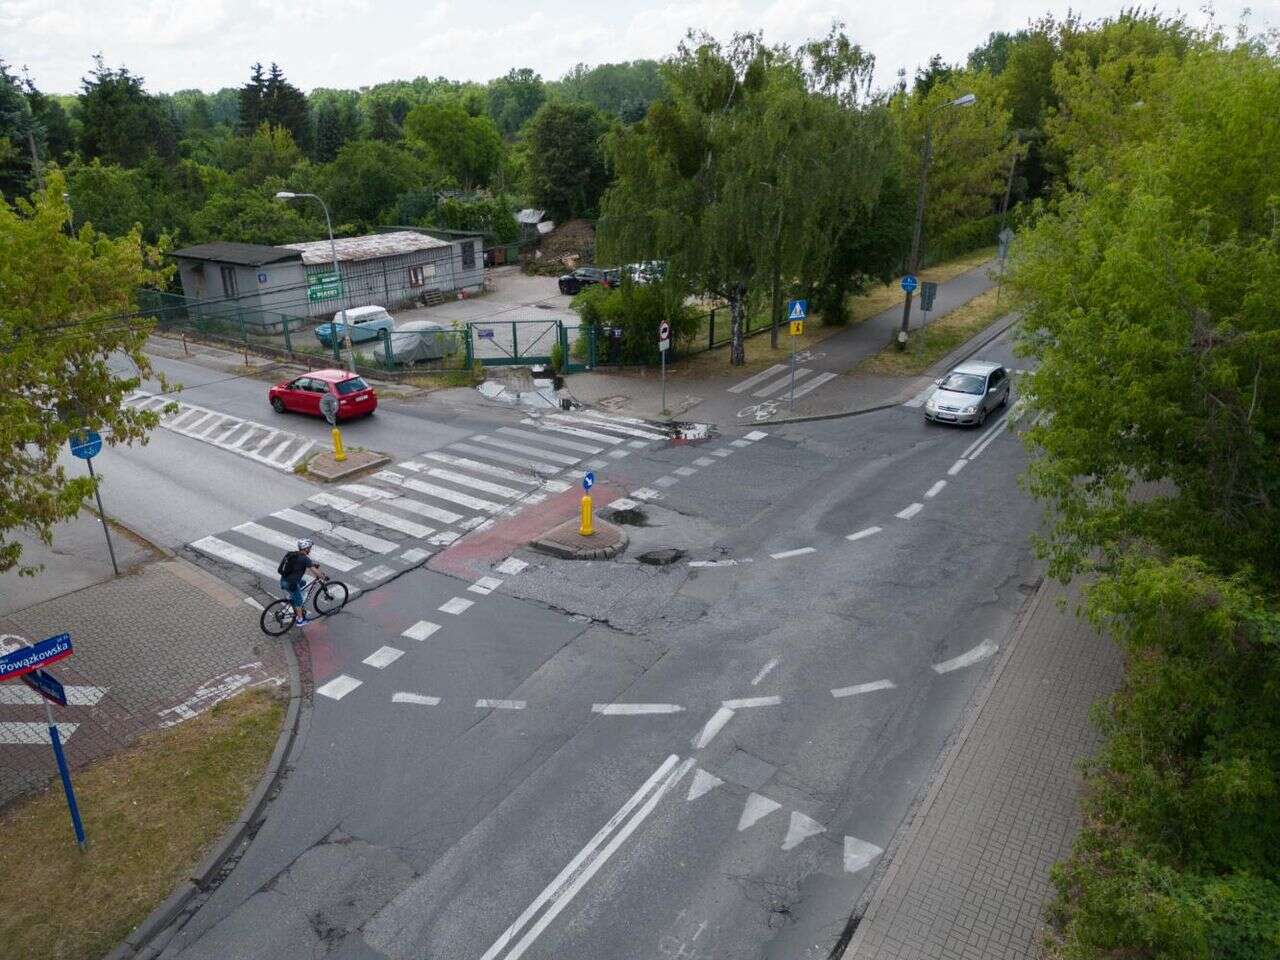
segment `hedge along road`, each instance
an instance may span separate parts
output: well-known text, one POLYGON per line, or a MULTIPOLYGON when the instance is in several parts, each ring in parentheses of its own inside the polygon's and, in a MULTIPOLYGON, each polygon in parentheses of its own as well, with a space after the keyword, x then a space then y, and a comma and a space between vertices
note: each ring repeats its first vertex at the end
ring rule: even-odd
MULTIPOLYGON (((370 957, 825 957, 986 668, 1023 602, 1019 586, 1035 574, 1026 539, 1039 514, 1013 482, 1025 459, 1014 437, 996 432, 980 456, 955 477, 947 473, 981 434, 925 426, 917 410, 898 409, 857 419, 787 426, 666 487, 644 506, 657 537, 678 533, 709 556, 759 558, 730 569, 565 563, 522 555, 477 592, 440 572, 414 571, 357 601, 310 636, 319 679, 357 673, 363 683, 341 699, 318 696, 300 760, 248 855, 169 949, 168 957, 303 956, 322 943, 370 957), (880 533, 846 540, 876 525, 880 533)), ((634 488, 704 455, 714 444, 628 459, 634 488)))

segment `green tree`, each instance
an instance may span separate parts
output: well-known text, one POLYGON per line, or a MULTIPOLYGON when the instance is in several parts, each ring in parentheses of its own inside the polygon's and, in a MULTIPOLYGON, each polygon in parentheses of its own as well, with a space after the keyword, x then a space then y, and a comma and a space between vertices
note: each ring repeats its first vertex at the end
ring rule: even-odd
POLYGON ((503 77, 490 82, 488 90, 488 111, 502 135, 508 138, 513 137, 536 112, 546 99, 545 87, 540 76, 529 68, 512 69, 503 77))
POLYGON ((601 115, 588 104, 552 101, 543 105, 530 121, 527 133, 530 188, 535 203, 545 208, 553 219, 561 221, 595 215, 600 197, 608 184, 608 171, 600 141, 607 128, 601 115))
POLYGON ((122 237, 136 231, 140 234, 152 226, 151 187, 142 170, 104 163, 96 159, 86 163, 75 161, 68 168, 65 182, 68 195, 68 218, 77 230, 88 224, 103 236, 122 237))
POLYGON ((110 241, 84 226, 76 237, 68 236, 69 211, 62 198, 64 183, 60 172, 52 170, 45 191, 13 208, 0 203, 0 339, 7 345, 0 355, 0 449, 5 450, 5 469, 0 472, 0 569, 34 573, 34 568, 22 565, 22 543, 13 535, 20 530, 51 544, 53 525, 77 515, 93 487, 86 475, 69 476, 59 461, 71 434, 87 427, 99 431, 110 446, 142 441, 159 416, 122 406, 123 398, 153 372, 144 348, 150 325, 142 321, 122 322, 117 316, 133 309, 138 288, 163 281, 163 274, 149 263, 149 254, 137 234, 110 241), (122 356, 130 359, 133 373, 122 376, 114 360, 122 356))
POLYGON ((644 117, 650 103, 661 97, 666 90, 660 63, 653 60, 638 60, 629 62, 603 64, 590 68, 580 62, 556 84, 556 92, 565 99, 590 104, 603 113, 616 117, 626 123, 635 123, 644 117))
POLYGON ((395 117, 393 102, 389 98, 379 97, 372 100, 369 106, 368 127, 370 139, 388 143, 395 143, 403 136, 399 121, 395 117))
POLYGON ((666 259, 670 282, 685 292, 709 293, 728 302, 732 321, 731 363, 743 363, 746 312, 767 290, 775 323, 785 290, 810 291, 827 275, 847 219, 876 202, 883 173, 892 160, 892 131, 881 103, 865 99, 873 60, 842 34, 834 31, 827 38, 792 49, 766 46, 756 35, 738 35, 725 47, 706 37, 692 37, 666 65, 666 96, 651 105, 643 123, 611 134, 607 143, 617 179, 604 197, 598 254, 607 261, 666 259))
POLYGON ((465 190, 486 185, 499 166, 502 154, 502 141, 494 122, 487 116, 471 116, 462 104, 454 100, 439 100, 414 107, 405 119, 404 130, 406 138, 423 150, 432 166, 446 176, 450 177, 465 190))
POLYGON ((310 119, 306 98, 302 91, 288 82, 279 66, 273 62, 264 77, 261 63, 255 63, 251 69, 251 78, 239 93, 239 131, 244 134, 252 134, 264 123, 284 128, 292 137, 294 142, 305 151, 310 143, 310 119))
POLYGON ((270 177, 287 178, 291 172, 303 159, 302 153, 292 136, 285 128, 263 122, 249 137, 237 137, 225 142, 220 153, 219 166, 233 175, 236 182, 243 187, 252 187, 260 184, 270 177))
POLYGON ((41 150, 43 133, 16 76, 11 73, 4 61, 0 59, 0 196, 12 197, 24 192, 35 176, 32 160, 32 152, 41 150))
POLYGON ((85 159, 96 159, 129 167, 138 166, 152 153, 168 160, 176 156, 176 130, 160 101, 145 91, 143 78, 132 74, 124 66, 113 70, 106 66, 102 56, 94 56, 94 70, 84 79, 77 113, 81 125, 80 150, 85 159))
POLYGON ((383 221, 384 215, 390 213, 398 197, 425 184, 427 178, 421 162, 403 149, 377 141, 361 140, 345 144, 333 162, 315 170, 315 192, 324 196, 331 209, 335 224, 349 224, 363 231, 383 221))
POLYGON ((513 214, 514 204, 509 198, 499 196, 468 201, 449 198, 440 201, 429 222, 420 222, 425 226, 440 226, 454 230, 473 230, 490 235, 499 243, 511 243, 519 238, 520 231, 513 214))
POLYGON ((324 223, 314 216, 310 217, 297 205, 285 204, 275 201, 271 191, 246 190, 215 195, 192 217, 191 238, 193 242, 222 241, 277 245, 311 239, 324 234, 324 223))

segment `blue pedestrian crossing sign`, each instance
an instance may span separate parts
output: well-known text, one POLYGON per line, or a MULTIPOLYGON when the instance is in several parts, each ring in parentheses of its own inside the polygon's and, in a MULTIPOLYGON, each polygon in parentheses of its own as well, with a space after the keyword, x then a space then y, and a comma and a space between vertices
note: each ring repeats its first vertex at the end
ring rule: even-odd
POLYGON ((901 278, 901 287, 906 293, 911 294, 918 288, 918 280, 916 276, 909 274, 901 278))
POLYGON ((595 481, 594 473, 589 471, 584 474, 582 481, 584 492, 589 492, 594 485, 595 481))
POLYGON ((807 318, 807 299, 793 299, 788 302, 787 311, 787 317, 788 321, 801 321, 807 318))
POLYGON ((85 429, 69 437, 70 452, 78 458, 89 460, 98 455, 101 451, 103 442, 100 434, 95 431, 85 429))

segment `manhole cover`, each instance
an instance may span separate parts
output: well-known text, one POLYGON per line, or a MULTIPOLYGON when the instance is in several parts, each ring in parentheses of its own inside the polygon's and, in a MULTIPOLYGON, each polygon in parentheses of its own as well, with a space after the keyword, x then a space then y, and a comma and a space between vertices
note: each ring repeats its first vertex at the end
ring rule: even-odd
POLYGON ((638 555, 637 560, 643 564, 658 566, 665 566, 675 563, 685 555, 685 551, 674 548, 661 548, 638 555))

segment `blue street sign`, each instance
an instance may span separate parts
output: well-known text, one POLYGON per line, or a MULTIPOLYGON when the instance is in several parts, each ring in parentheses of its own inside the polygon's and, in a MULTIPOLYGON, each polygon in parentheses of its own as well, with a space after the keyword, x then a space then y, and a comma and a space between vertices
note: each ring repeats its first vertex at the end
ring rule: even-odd
POLYGON ((479 339, 494 339, 494 330, 482 328, 476 331, 479 339))
POLYGON ((901 279, 901 288, 908 294, 912 293, 918 288, 918 280, 916 276, 908 274, 901 279))
POLYGON ((258 283, 263 284, 267 283, 268 279, 268 274, 265 272, 258 272, 257 277, 258 283))
POLYGON ((787 309, 787 319, 790 321, 803 320, 807 318, 807 299, 793 299, 788 302, 787 309))
POLYGON ((582 480, 582 485, 585 492, 589 492, 594 485, 595 481, 595 477, 593 472, 586 472, 582 480))
POLYGON ((35 644, 23 647, 0 656, 0 680, 21 676, 70 656, 73 652, 70 635, 65 633, 47 639, 35 644))
POLYGON ((82 459, 89 460, 98 455, 102 447, 102 439, 100 433, 87 429, 69 438, 70 450, 73 455, 82 459))
POLYGON ((41 670, 35 670, 20 677, 21 681, 46 699, 61 706, 67 706, 67 699, 63 685, 48 672, 41 670))

